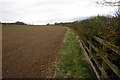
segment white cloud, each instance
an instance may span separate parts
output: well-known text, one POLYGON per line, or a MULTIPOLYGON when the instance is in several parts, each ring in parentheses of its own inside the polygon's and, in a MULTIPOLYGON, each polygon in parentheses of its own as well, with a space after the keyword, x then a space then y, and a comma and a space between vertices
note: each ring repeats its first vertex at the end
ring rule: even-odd
POLYGON ((0 15, 2 15, 2 19, 0 16, 0 20, 3 22, 9 22, 18 21, 23 21, 27 23, 42 24, 58 22, 71 21, 72 21, 78 17, 79 18, 83 17, 87 17, 96 15, 101 14, 107 14, 113 12, 118 8, 116 7, 102 7, 96 6, 95 2, 98 0, 1 0, 0 3, 0 7, 1 7, 0 11, 0 15))

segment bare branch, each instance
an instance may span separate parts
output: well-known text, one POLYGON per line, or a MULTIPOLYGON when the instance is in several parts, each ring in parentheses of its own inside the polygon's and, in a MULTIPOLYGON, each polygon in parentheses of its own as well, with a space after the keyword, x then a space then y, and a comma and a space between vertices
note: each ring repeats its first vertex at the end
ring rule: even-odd
POLYGON ((120 6, 120 1, 114 1, 114 2, 103 0, 103 2, 99 2, 97 1, 95 2, 99 5, 108 6, 120 6))

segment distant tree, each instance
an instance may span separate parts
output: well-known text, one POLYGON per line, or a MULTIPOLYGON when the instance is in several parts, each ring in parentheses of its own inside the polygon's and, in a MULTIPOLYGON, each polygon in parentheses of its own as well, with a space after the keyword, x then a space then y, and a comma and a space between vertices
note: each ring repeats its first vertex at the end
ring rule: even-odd
POLYGON ((50 25, 48 22, 47 25, 50 25))
POLYGON ((20 25, 26 25, 26 23, 18 21, 16 22, 15 23, 15 24, 20 25))
POLYGON ((56 21, 54 25, 58 25, 58 23, 56 21))

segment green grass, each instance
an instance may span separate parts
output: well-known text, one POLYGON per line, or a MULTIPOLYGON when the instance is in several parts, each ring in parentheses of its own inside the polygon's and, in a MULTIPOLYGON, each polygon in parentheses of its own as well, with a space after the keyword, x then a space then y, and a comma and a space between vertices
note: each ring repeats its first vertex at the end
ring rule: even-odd
POLYGON ((67 32, 64 39, 63 44, 61 47, 61 55, 60 53, 61 57, 60 61, 57 65, 56 74, 55 73, 55 78, 96 78, 90 67, 86 61, 85 60, 81 49, 80 49, 78 41, 74 35, 72 30, 68 28, 67 32))

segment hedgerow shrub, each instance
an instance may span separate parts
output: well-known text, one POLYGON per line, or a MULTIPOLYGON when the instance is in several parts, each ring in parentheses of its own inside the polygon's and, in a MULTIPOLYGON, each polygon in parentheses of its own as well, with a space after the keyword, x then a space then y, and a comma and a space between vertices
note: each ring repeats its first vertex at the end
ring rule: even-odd
POLYGON ((120 46, 120 28, 118 24, 119 20, 119 16, 108 17, 104 16, 99 16, 95 17, 92 17, 88 19, 80 21, 72 22, 74 23, 68 26, 72 28, 75 30, 76 30, 77 34, 78 32, 80 36, 85 36, 83 37, 87 36, 91 37, 93 36, 97 36, 103 39, 104 40, 108 41, 112 44, 118 46, 120 46))

